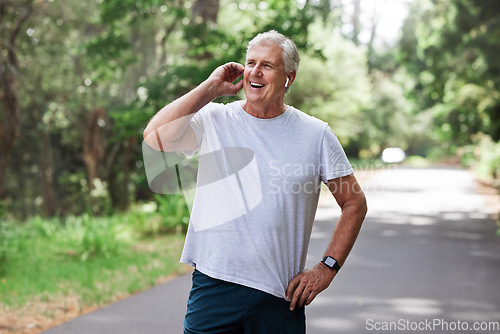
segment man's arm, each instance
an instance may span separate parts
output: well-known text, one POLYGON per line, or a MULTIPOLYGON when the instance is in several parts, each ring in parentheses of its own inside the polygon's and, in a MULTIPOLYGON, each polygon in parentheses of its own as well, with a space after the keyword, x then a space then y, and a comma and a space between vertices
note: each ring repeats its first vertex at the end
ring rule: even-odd
POLYGON ((193 115, 203 107, 217 97, 228 95, 235 95, 243 86, 243 81, 233 84, 233 82, 243 74, 244 68, 241 64, 235 63, 228 63, 215 69, 208 79, 192 90, 178 99, 162 108, 151 120, 144 131, 143 135, 144 139, 149 146, 157 150, 166 151, 175 151, 195 149, 197 145, 196 137, 193 131, 189 126, 189 122, 193 115))
MULTIPOLYGON (((350 175, 328 181, 328 187, 335 198, 342 211, 334 232, 324 256, 330 256, 337 260, 340 265, 344 263, 355 242, 366 214, 367 208, 365 196, 354 175, 350 175)), ((299 274, 291 280, 286 291, 286 298, 290 301, 290 310, 310 304, 318 294, 327 288, 335 276, 337 272, 329 268, 322 263, 319 263, 312 269, 299 274)))

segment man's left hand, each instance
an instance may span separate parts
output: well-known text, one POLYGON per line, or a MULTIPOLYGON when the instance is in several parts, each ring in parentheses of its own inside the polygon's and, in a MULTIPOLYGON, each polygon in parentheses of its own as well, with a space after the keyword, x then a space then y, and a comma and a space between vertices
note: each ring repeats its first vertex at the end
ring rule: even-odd
POLYGON ((319 262, 313 269, 304 271, 293 278, 290 282, 286 291, 286 299, 290 301, 290 310, 293 311, 296 306, 301 307, 305 305, 309 305, 319 293, 326 289, 336 275, 336 271, 328 268, 319 262))

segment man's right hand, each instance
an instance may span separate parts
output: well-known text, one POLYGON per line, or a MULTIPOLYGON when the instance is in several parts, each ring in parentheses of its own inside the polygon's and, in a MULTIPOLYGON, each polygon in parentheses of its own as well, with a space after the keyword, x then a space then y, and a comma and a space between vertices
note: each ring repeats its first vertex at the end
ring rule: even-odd
POLYGON ((206 81, 205 83, 209 84, 214 98, 222 96, 235 95, 242 89, 243 85, 243 81, 241 80, 236 83, 232 83, 237 79, 243 75, 244 71, 244 66, 238 63, 230 62, 216 68, 206 81))

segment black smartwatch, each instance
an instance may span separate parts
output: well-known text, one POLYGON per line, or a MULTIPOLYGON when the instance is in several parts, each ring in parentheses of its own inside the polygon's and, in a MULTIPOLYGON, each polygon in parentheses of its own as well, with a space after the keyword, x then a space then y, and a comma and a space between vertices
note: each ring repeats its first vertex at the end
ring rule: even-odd
POLYGON ((337 261, 337 260, 329 256, 326 256, 321 262, 326 266, 329 268, 338 272, 339 271, 341 267, 337 261))

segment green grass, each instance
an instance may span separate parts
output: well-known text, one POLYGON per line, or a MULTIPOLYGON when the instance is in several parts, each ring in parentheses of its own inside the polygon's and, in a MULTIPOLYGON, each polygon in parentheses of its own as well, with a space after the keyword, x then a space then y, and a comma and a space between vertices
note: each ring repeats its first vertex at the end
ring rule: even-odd
POLYGON ((63 249, 58 244, 51 244, 49 240, 32 240, 15 255, 9 258, 9 272, 1 279, 0 290, 0 298, 4 304, 16 307, 35 297, 48 298, 59 295, 78 295, 84 304, 93 305, 101 305, 113 300, 117 296, 143 290, 154 285, 158 279, 180 271, 181 267, 177 262, 183 242, 183 235, 168 235, 149 240, 127 247, 123 247, 117 254, 107 257, 97 257, 83 262, 71 252, 63 249))
POLYGON ((0 222, 0 283, 0 307, 18 308, 33 300, 47 301, 62 296, 78 296, 84 306, 104 305, 123 296, 152 287, 159 281, 170 275, 184 271, 186 267, 178 263, 184 240, 184 234, 177 232, 155 234, 141 229, 146 221, 162 221, 157 212, 147 212, 137 209, 127 213, 104 218, 93 218, 88 216, 72 217, 63 220, 35 218, 22 224, 0 222))

